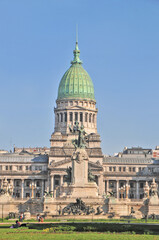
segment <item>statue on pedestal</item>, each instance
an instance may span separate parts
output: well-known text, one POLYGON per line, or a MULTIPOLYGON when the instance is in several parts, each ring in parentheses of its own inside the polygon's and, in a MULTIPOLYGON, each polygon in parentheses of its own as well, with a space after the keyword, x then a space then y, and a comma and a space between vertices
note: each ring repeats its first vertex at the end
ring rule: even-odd
POLYGON ((150 190, 150 196, 153 197, 158 197, 158 188, 154 178, 153 177, 153 182, 151 183, 150 190))
POLYGON ((72 129, 71 126, 69 126, 70 132, 77 133, 78 131, 78 139, 72 140, 73 146, 74 144, 75 149, 80 148, 85 148, 86 146, 86 142, 87 138, 86 133, 84 129, 84 128, 83 124, 80 128, 79 125, 79 123, 76 121, 72 129))
POLYGON ((6 195, 4 194, 12 196, 13 192, 13 184, 9 184, 7 180, 7 178, 4 178, 2 182, 2 186, 0 191, 0 195, 6 195))

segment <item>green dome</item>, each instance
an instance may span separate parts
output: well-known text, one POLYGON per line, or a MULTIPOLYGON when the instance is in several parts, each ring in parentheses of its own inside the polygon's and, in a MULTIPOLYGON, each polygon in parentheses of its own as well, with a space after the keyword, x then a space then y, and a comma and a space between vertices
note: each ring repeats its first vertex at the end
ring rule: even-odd
POLYGON ((94 94, 94 90, 93 83, 89 75, 84 69, 81 64, 82 64, 82 62, 79 58, 79 56, 80 52, 78 48, 78 44, 76 41, 76 47, 74 51, 74 60, 70 63, 72 64, 70 68, 66 71, 61 80, 60 83, 58 91, 58 100, 63 99, 84 99, 95 100, 94 94))

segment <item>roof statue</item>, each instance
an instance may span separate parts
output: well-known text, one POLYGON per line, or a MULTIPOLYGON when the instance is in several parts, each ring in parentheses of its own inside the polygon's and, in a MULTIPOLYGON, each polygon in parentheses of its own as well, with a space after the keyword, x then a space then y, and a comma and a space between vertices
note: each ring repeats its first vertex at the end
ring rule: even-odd
POLYGON ((82 124, 81 127, 80 127, 78 122, 76 121, 72 129, 70 125, 69 127, 70 131, 71 132, 75 133, 78 132, 78 139, 72 140, 73 146, 74 144, 75 149, 79 148, 83 148, 83 150, 86 146, 86 142, 87 138, 86 133, 84 129, 84 127, 82 124))

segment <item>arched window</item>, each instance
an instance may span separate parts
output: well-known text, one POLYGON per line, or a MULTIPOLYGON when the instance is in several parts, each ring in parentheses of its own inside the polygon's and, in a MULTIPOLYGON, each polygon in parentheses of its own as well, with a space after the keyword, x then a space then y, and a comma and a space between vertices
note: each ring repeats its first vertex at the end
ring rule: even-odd
POLYGON ((59 122, 59 114, 57 114, 57 122, 59 122))
POLYGON ((95 114, 93 114, 93 123, 95 123, 95 114))

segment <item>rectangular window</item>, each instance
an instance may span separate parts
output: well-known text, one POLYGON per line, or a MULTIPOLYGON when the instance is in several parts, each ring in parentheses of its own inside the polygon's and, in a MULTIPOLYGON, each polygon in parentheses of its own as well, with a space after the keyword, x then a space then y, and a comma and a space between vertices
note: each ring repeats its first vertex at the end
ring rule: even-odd
POLYGON ((75 113, 75 121, 78 121, 78 113, 75 113))
POLYGON ((21 171, 22 170, 22 166, 19 166, 19 170, 21 171))
POLYGON ((26 181, 26 187, 30 187, 30 181, 26 181))
POLYGON ((112 167, 109 167, 109 171, 112 171, 112 167))
POLYGON ((83 113, 80 113, 80 122, 83 122, 83 113))
POLYGON ((92 116, 93 115, 89 114, 89 121, 91 124, 91 120, 92 116))
POLYGON ((137 171, 136 170, 135 166, 134 168, 133 166, 133 172, 137 171))
POLYGON ((129 172, 131 172, 131 167, 129 167, 129 172))
POLYGON ((121 167, 119 167, 119 171, 121 172, 121 167))
POLYGON ((88 120, 88 113, 86 113, 85 116, 85 122, 89 121, 88 120))
POLYGON ((126 167, 123 167, 123 171, 125 172, 126 171, 126 167))
POLYGON ((109 188, 114 188, 114 182, 113 181, 109 181, 109 188))
POLYGON ((8 170, 8 166, 6 166, 6 170, 8 170))
POLYGON ((116 171, 116 167, 113 167, 113 171, 116 171))
POLYGON ((61 112, 60 116, 61 114, 61 122, 63 122, 63 114, 61 112))
POLYGON ((12 171, 12 166, 9 167, 10 171, 12 171))
POLYGON ((73 115, 74 114, 70 113, 70 121, 73 121, 73 115))
POLYGON ((140 188, 143 188, 144 186, 144 184, 142 183, 140 183, 140 188))
POLYGON ((65 115, 65 122, 67 122, 67 113, 65 113, 64 117, 65 115))
POLYGON ((26 198, 29 198, 30 197, 30 193, 26 193, 26 198))
POLYGON ((19 187, 20 185, 20 181, 16 181, 16 187, 19 187))
POLYGON ((130 188, 133 188, 134 186, 135 185, 131 182, 130 184, 130 188))
POLYGON ((27 172, 29 169, 29 167, 27 165, 26 168, 27 172))

